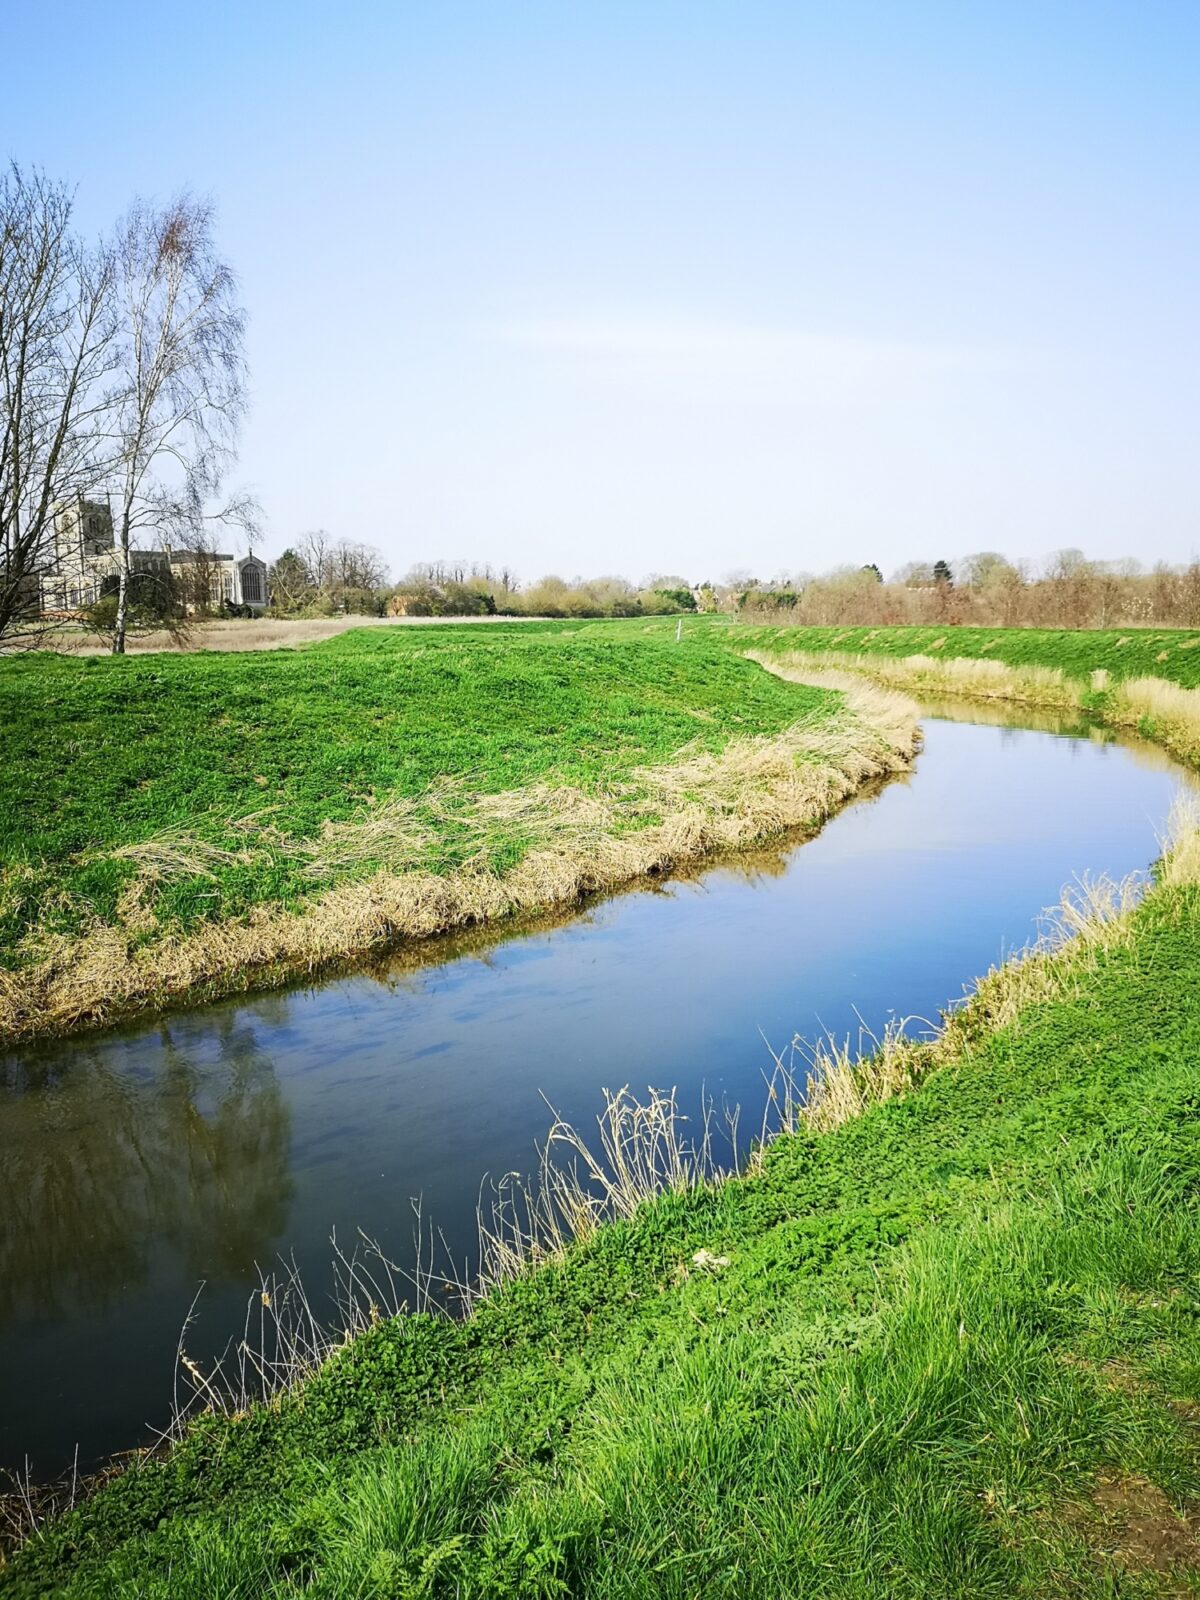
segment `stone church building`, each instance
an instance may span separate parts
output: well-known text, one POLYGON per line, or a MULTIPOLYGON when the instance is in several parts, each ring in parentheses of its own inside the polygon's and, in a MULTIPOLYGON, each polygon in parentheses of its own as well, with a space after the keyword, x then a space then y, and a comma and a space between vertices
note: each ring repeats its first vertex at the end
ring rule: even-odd
MULTIPOLYGON (((86 609, 115 588, 118 566, 111 506, 80 496, 58 510, 54 524, 53 560, 41 575, 41 605, 44 613, 75 613, 86 609)), ((258 611, 267 607, 267 565, 252 553, 240 559, 228 553, 167 550, 130 550, 130 562, 133 573, 171 575, 181 587, 189 611, 204 602, 217 608, 224 602, 258 611), (201 588, 207 591, 206 600, 196 591, 201 588)))

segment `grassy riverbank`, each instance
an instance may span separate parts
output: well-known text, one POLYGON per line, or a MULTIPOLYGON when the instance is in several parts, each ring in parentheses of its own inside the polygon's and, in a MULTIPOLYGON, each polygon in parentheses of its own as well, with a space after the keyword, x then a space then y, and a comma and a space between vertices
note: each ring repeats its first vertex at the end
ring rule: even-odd
POLYGON ((0 662, 0 1037, 61 1030, 154 1004, 266 984, 411 937, 564 903, 644 873, 819 821, 859 783, 907 762, 914 743, 914 713, 881 700, 850 706, 842 695, 779 682, 702 634, 678 647, 663 630, 644 636, 535 624, 487 629, 368 630, 296 652, 77 660, 40 656, 0 662))
POLYGON ((996 701, 1084 714, 1103 724, 1140 733, 1191 766, 1200 765, 1200 666, 1195 653, 1200 634, 1157 634, 1146 637, 1089 632, 1041 632, 953 629, 934 636, 931 629, 753 629, 737 626, 724 636, 766 666, 803 676, 823 667, 856 674, 885 687, 930 699, 945 697, 996 701))
POLYGON ((297 1390, 242 1417, 201 1420, 169 1458, 130 1469, 27 1545, 0 1574, 2 1594, 195 1597, 278 1595, 635 1596, 1105 1596, 1194 1593, 1199 1576, 1194 1509, 1200 1498, 1200 1297, 1200 1137, 1194 1064, 1200 1051, 1200 853, 1193 833, 1139 907, 1091 903, 1072 943, 991 977, 934 1048, 887 1053, 854 1097, 835 1086, 741 1178, 667 1194, 582 1239, 563 1259, 505 1285, 461 1324, 422 1316, 380 1321, 297 1390))
POLYGON ((921 627, 833 628, 737 625, 733 631, 759 648, 817 652, 866 653, 892 658, 917 657, 1003 663, 1014 668, 1051 668, 1074 680, 1087 681, 1096 670, 1104 670, 1113 680, 1152 676, 1188 688, 1200 687, 1200 630, 1088 630, 990 629, 963 627, 921 627))

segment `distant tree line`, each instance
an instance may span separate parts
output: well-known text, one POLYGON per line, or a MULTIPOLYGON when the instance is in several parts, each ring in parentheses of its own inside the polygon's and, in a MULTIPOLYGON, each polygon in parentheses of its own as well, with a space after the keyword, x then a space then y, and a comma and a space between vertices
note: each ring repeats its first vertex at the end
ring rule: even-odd
POLYGON ((377 548, 315 530, 284 551, 271 570, 271 606, 279 615, 335 615, 630 617, 719 611, 752 619, 834 626, 913 624, 1067 628, 1161 626, 1200 627, 1200 561, 1179 567, 1159 563, 1147 572, 1135 562, 1094 562, 1075 549, 1060 550, 1038 569, 993 552, 908 563, 885 579, 878 563, 842 567, 820 575, 785 573, 763 582, 744 571, 730 572, 722 583, 692 583, 680 575, 654 574, 637 585, 620 576, 566 579, 552 574, 523 585, 511 568, 451 561, 417 563, 397 582, 391 583, 385 560, 377 548))
POLYGON ((1149 626, 1200 627, 1200 561, 1177 567, 1159 563, 1148 571, 1133 561, 1106 562, 1088 559, 1079 549, 1063 549, 1039 567, 983 551, 960 559, 909 563, 884 581, 877 565, 839 568, 821 575, 781 575, 766 583, 738 573, 720 595, 721 608, 757 619, 786 618, 797 625, 870 626, 908 624, 1067 628, 1111 628, 1149 626))
POLYGON ((434 616, 524 615, 558 617, 632 617, 697 611, 699 602, 686 580, 678 576, 654 575, 639 587, 619 576, 567 580, 552 574, 523 586, 512 568, 442 560, 414 565, 399 582, 391 583, 383 555, 372 545, 333 537, 322 528, 305 534, 277 558, 270 571, 271 606, 278 615, 313 616, 340 614, 434 616))

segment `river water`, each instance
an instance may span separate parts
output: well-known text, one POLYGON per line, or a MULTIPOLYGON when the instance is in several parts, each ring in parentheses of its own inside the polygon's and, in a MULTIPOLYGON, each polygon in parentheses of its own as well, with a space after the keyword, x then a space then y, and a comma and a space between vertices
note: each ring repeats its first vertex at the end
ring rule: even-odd
POLYGON ((238 1330, 261 1266, 293 1253, 311 1289, 332 1285, 330 1231, 351 1242, 360 1228, 401 1264, 412 1259, 415 1195, 459 1259, 470 1254, 481 1178, 530 1169, 550 1116, 545 1101, 580 1124, 596 1115, 603 1087, 677 1087, 684 1110, 698 1111, 703 1095, 745 1108, 744 1125, 758 1126, 771 1054, 799 1034, 878 1032, 892 1016, 934 1019, 970 980, 1034 935, 1038 914, 1076 874, 1144 870, 1184 775, 1156 750, 1045 722, 1016 729, 936 707, 914 772, 849 805, 816 839, 610 898, 559 924, 452 942, 370 974, 176 1014, 122 1030, 41 1045, 0 1057, 0 1467, 31 1463, 35 1478, 136 1444, 168 1415, 179 1330, 200 1282, 205 1285, 187 1349, 203 1360, 238 1330))

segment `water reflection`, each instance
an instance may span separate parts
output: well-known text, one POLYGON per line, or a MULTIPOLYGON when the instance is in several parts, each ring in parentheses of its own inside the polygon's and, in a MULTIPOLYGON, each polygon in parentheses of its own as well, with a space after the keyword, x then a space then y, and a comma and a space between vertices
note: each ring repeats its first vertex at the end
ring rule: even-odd
POLYGON ((1037 707, 1023 707, 1003 702, 975 701, 948 698, 924 699, 920 704, 923 717, 951 721, 961 724, 992 727, 1014 733, 1041 732, 1082 741, 1101 747, 1119 747, 1128 758, 1144 769, 1171 775, 1180 783, 1190 788, 1200 787, 1200 774, 1179 767, 1162 747, 1125 730, 1118 731, 1085 717, 1037 707))
POLYGON ((255 1042, 254 1030, 233 1011, 214 1015, 204 1053, 180 1047, 169 1024, 138 1046, 111 1039, 0 1062, 0 1306, 0 1319, 102 1308, 147 1278, 154 1254, 167 1249, 190 1275, 242 1280, 285 1231, 292 1183, 288 1168, 290 1110, 270 1060, 255 1042))

